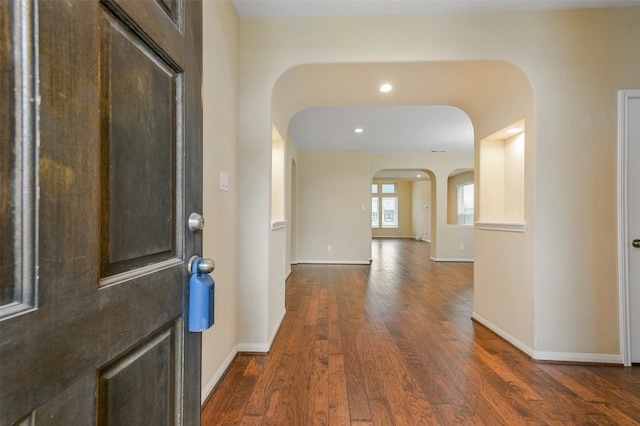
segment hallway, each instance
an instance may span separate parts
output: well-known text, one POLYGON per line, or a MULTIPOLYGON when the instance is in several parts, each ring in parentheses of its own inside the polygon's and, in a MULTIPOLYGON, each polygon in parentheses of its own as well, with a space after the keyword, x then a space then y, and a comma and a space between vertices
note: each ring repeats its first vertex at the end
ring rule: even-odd
POLYGON ((487 329, 471 320, 473 305, 473 265, 469 263, 437 263, 430 260, 429 244, 409 239, 375 239, 372 243, 372 265, 296 265, 286 284, 286 316, 269 354, 238 354, 202 410, 202 425, 383 425, 470 424, 474 425, 563 424, 640 425, 640 371, 638 367, 567 365, 537 363, 487 329))

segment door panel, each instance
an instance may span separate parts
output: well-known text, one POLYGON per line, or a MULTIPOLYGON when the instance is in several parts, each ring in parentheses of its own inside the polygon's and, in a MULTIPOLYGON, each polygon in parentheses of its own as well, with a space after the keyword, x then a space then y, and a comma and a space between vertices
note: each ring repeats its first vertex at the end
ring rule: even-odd
POLYGON ((98 371, 98 425, 139 425, 148 424, 153 425, 170 424, 174 423, 176 402, 175 387, 175 379, 178 375, 175 360, 179 342, 176 338, 176 327, 171 327, 161 331, 151 338, 142 342, 125 354, 110 363, 98 371))
POLYGON ((14 94, 1 100, 2 177, 2 305, 0 325, 0 407, 0 424, 59 424, 199 424, 200 394, 200 335, 187 332, 188 275, 185 261, 201 251, 201 236, 188 231, 185 212, 201 211, 201 13, 198 1, 80 1, 0 2, 2 92, 14 94))
POLYGON ((102 172, 102 202, 103 210, 102 237, 102 277, 176 257, 176 164, 182 157, 175 147, 178 139, 176 121, 182 121, 178 110, 177 93, 182 93, 180 71, 174 69, 130 30, 107 15, 102 26, 102 41, 103 63, 101 67, 103 99, 102 172))

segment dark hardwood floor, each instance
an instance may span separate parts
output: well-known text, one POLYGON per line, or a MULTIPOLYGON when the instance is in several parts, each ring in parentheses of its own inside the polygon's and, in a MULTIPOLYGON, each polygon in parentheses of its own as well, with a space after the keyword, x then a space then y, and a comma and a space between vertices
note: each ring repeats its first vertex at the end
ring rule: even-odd
POLYGON ((269 354, 238 354, 203 408, 202 425, 433 425, 463 424, 468 425, 640 425, 640 367, 552 364, 535 362, 487 329, 471 320, 473 300, 473 265, 465 263, 436 263, 429 260, 429 244, 412 240, 376 240, 372 242, 374 262, 370 266, 296 265, 286 284, 286 316, 269 354))

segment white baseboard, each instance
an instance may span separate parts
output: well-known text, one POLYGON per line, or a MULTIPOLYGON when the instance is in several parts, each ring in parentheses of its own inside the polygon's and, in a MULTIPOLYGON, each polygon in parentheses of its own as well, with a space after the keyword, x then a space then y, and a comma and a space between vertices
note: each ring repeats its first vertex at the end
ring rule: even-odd
POLYGON ((354 265, 366 265, 370 264, 370 261, 362 261, 358 260, 350 261, 328 260, 299 260, 297 264, 325 264, 354 265))
POLYGON ((621 364, 623 363, 621 355, 617 354, 601 354, 579 353, 541 351, 534 350, 530 347, 495 325, 481 316, 474 312, 472 318, 486 327, 537 361, 560 362, 591 363, 621 364))
POLYGON ((275 325, 268 340, 268 344, 269 350, 273 343, 273 342, 286 315, 286 309, 283 309, 280 316, 275 325))
POLYGON ((201 405, 203 405, 228 368, 238 352, 238 346, 233 348, 233 349, 216 372, 209 381, 204 388, 201 393, 201 405))
POLYGON ((528 355, 533 358, 534 350, 526 344, 516 338, 510 334, 498 327, 496 325, 474 312, 472 314, 472 318, 492 331, 513 345, 520 350, 528 355))
POLYGON ((264 353, 268 353, 270 349, 270 345, 267 343, 238 343, 238 352, 249 352, 264 353))
POLYGON ((578 353, 556 352, 538 351, 534 351, 533 358, 539 361, 573 362, 580 363, 588 363, 623 364, 621 355, 609 354, 600 354, 578 353))
POLYGON ((238 352, 249 352, 268 353, 278 332, 283 320, 286 315, 286 309, 283 310, 271 333, 269 337, 268 342, 264 343, 239 343, 237 347, 238 352))
POLYGON ((469 262, 473 263, 474 259, 453 258, 441 258, 431 257, 431 261, 432 260, 436 262, 464 262, 469 263, 469 262))

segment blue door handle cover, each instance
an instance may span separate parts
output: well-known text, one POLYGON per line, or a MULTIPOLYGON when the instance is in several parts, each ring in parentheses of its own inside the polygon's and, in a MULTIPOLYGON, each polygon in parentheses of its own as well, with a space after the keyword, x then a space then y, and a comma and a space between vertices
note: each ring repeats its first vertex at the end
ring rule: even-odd
POLYGON ((215 283, 212 277, 205 273, 199 271, 199 263, 204 259, 199 258, 195 259, 190 280, 190 294, 189 317, 189 331, 196 332, 201 332, 211 327, 214 323, 214 307, 215 283))

